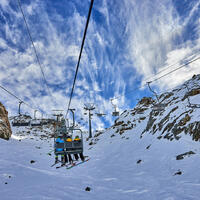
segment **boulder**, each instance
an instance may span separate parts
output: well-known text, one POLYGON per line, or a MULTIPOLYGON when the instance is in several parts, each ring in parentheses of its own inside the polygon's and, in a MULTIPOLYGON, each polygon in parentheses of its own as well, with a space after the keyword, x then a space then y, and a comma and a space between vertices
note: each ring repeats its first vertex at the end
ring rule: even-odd
POLYGON ((9 137, 10 139, 12 133, 10 125, 8 118, 8 113, 7 111, 1 102, 0 103, 0 138, 7 140, 9 140, 9 137))

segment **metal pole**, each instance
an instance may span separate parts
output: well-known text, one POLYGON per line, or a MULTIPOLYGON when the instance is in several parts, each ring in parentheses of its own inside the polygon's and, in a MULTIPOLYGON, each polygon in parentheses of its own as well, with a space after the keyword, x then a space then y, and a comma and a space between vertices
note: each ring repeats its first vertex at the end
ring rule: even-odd
POLYGON ((36 119, 36 112, 39 110, 34 110, 34 119, 36 119))
POLYGON ((84 110, 85 109, 87 112, 88 110, 89 122, 89 138, 92 138, 92 130, 91 119, 91 115, 92 117, 91 111, 95 109, 94 105, 92 104, 85 104, 84 110))
POLYGON ((92 133, 91 120, 91 115, 90 111, 92 110, 89 110, 89 138, 92 138, 92 133))
POLYGON ((74 113, 75 109, 68 109, 72 112, 73 120, 73 126, 72 127, 76 126, 75 125, 75 120, 74 113))

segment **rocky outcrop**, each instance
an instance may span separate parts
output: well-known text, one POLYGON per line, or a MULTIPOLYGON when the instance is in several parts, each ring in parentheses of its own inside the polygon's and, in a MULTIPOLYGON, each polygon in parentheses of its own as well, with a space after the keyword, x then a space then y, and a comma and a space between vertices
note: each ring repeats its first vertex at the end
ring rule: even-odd
POLYGON ((4 139, 9 140, 9 137, 10 139, 12 133, 10 125, 8 118, 8 113, 6 109, 5 108, 1 102, 0 105, 0 138, 4 139))
POLYGON ((140 138, 141 138, 146 134, 156 134, 158 139, 178 140, 186 134, 191 136, 192 140, 196 141, 200 141, 200 122, 199 118, 200 104, 200 74, 194 76, 183 84, 177 87, 172 90, 159 95, 159 101, 154 100, 150 97, 146 97, 142 98, 134 108, 130 110, 126 110, 115 120, 115 124, 110 128, 115 129, 115 134, 124 134, 128 129, 130 133, 141 133, 140 138), (164 104, 164 108, 159 110, 159 109, 155 111, 155 106, 160 104, 164 104))

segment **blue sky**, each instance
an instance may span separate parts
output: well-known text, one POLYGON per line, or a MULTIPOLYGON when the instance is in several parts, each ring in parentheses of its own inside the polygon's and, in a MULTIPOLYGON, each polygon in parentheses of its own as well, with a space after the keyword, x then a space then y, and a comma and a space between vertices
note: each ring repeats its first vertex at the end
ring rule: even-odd
MULTIPOLYGON (((124 0, 118 1, 94 0, 93 9, 81 61, 74 94, 71 105, 77 109, 77 119, 82 117, 87 120, 83 110, 84 103, 94 103, 97 108, 95 112, 103 112, 108 115, 102 119, 94 117, 94 127, 100 129, 112 123, 114 119, 111 115, 113 109, 109 98, 120 97, 115 101, 120 111, 133 107, 139 98, 152 95, 145 86, 142 90, 131 91, 147 82, 174 69, 189 60, 200 56, 200 0, 194 0, 124 0), (166 70, 156 76, 154 75, 163 70, 166 70)), ((44 83, 41 72, 36 60, 17 1, 5 0, 0 0, 0 84, 33 106, 41 109, 46 113, 50 114, 52 109, 62 109, 66 110, 74 76, 90 1, 71 0, 47 0, 20 0, 24 11, 46 78, 54 100, 50 96, 44 83)), ((182 69, 153 83, 152 87, 161 92, 174 87, 182 83, 194 74, 200 73, 200 62, 196 61, 182 69)), ((17 112, 18 101, 1 90, 1 102, 5 104, 11 116, 17 112)), ((31 109, 23 105, 23 112, 34 113, 31 109)))

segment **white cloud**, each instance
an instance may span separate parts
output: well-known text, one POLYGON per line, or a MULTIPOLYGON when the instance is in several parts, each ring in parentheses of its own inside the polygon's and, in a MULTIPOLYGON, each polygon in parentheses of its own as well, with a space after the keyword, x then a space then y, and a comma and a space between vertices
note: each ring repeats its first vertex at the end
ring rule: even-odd
MULTIPOLYGON (((143 81, 142 84, 144 85, 148 78, 168 67, 172 65, 169 69, 151 79, 158 77, 174 69, 187 61, 187 59, 197 52, 199 49, 199 40, 183 42, 176 46, 177 39, 179 41, 183 41, 182 36, 185 27, 189 22, 193 15, 197 12, 200 2, 196 3, 190 12, 188 17, 181 23, 180 17, 176 10, 172 1, 171 0, 161 1, 154 0, 154 2, 142 1, 139 3, 130 2, 125 5, 130 8, 127 10, 129 11, 128 16, 131 16, 126 30, 129 32, 129 46, 130 58, 132 58, 134 68, 137 70, 137 74, 143 77, 143 81)), ((154 84, 163 89, 178 85, 190 77, 195 73, 199 73, 197 65, 193 63, 188 67, 186 69, 180 70, 154 84)), ((197 28, 199 25, 197 22, 196 24, 197 28)))
POLYGON ((0 3, 0 4, 3 8, 4 9, 8 6, 10 1, 8 0, 1 0, 0 3))

